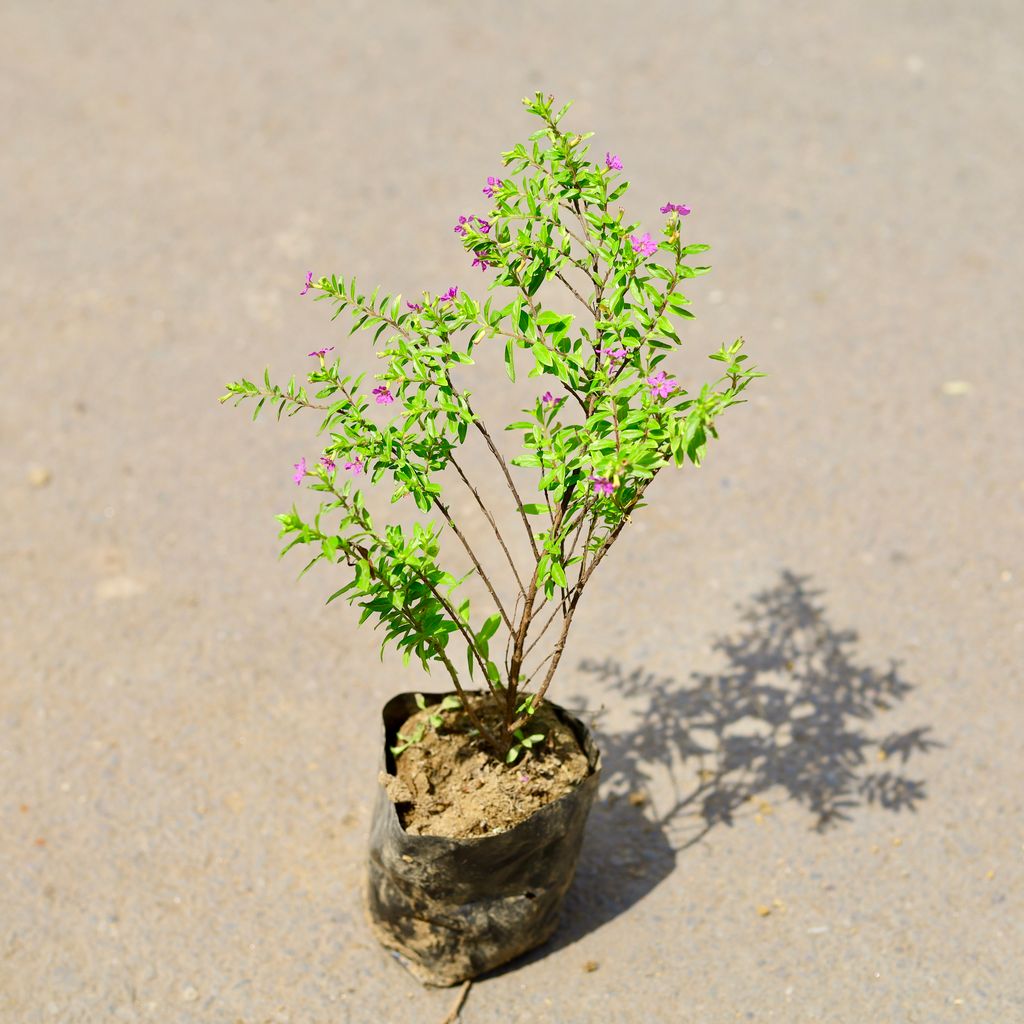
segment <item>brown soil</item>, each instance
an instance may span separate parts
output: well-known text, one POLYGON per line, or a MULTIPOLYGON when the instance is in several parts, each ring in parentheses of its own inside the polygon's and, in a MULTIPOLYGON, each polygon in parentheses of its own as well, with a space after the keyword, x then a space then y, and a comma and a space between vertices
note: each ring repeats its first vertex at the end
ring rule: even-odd
MULTIPOLYGON (((546 739, 524 752, 513 765, 503 764, 474 737, 466 736, 472 724, 464 710, 443 712, 444 723, 435 730, 427 721, 436 708, 416 712, 398 731, 405 737, 415 735, 418 725, 427 723, 423 738, 396 757, 396 777, 382 773, 381 779, 398 810, 403 825, 409 833, 457 838, 476 837, 505 831, 528 818, 532 813, 576 787, 589 773, 588 761, 571 729, 560 720, 548 705, 543 705, 524 731, 527 736, 542 732, 546 739)), ((496 711, 477 700, 473 707, 488 725, 499 725, 496 711)))

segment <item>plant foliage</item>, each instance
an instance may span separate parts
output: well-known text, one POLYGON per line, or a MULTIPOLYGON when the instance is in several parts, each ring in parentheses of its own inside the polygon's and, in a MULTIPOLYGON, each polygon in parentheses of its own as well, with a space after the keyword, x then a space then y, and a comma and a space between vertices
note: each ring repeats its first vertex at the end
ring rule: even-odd
POLYGON ((307 276, 306 290, 352 320, 351 332, 370 332, 383 368, 370 382, 345 370, 345 360, 320 349, 305 385, 237 380, 221 400, 254 401, 254 417, 269 404, 279 415, 316 410, 325 444, 316 465, 296 464, 296 483, 308 479, 323 498, 311 519, 294 508, 278 517, 287 550, 302 544, 312 555, 303 571, 321 560, 345 566, 346 582, 328 599, 344 598, 385 633, 381 649, 394 644, 408 660, 443 666, 481 738, 496 756, 511 761, 542 738, 525 730, 554 678, 583 590, 664 466, 701 465, 721 414, 737 403, 758 372, 748 364, 740 338, 709 357, 722 365, 719 378, 689 390, 668 373, 662 363, 682 343, 677 329, 694 314, 681 288, 710 268, 690 262, 709 246, 684 242, 682 224, 689 207, 666 202, 658 241, 629 221, 619 203, 629 188, 617 155, 591 161, 586 135, 561 128, 568 104, 555 112, 552 98, 539 94, 523 102, 541 127, 504 154, 502 178, 490 177, 483 191, 492 205, 486 215, 461 216, 454 228, 474 266, 493 274, 484 304, 455 287, 404 305, 399 295, 361 292, 354 278, 307 276), (476 346, 502 344, 507 378, 538 378, 538 396, 506 430, 518 438, 519 451, 508 461, 460 378, 473 366, 476 346), (474 431, 483 439, 529 545, 529 564, 517 565, 492 513, 460 461, 460 449, 474 431), (472 495, 492 527, 496 548, 482 557, 469 543, 448 502, 452 478, 472 495), (395 502, 408 495, 428 520, 407 528, 373 521, 360 488, 386 483, 395 502), (443 535, 460 543, 487 589, 491 606, 479 615, 459 592, 465 579, 440 564, 443 535), (465 698, 470 679, 485 686, 501 712, 489 726, 465 698), (569 310, 542 305, 538 291, 551 279, 565 287, 569 310), (532 469, 536 493, 524 499, 509 465, 532 469), (505 563, 513 597, 503 596, 495 563, 505 563))

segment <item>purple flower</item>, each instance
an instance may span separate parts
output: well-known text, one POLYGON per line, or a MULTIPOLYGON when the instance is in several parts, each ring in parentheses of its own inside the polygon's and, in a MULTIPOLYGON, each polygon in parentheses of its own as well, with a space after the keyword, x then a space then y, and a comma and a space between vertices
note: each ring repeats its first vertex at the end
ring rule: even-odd
POLYGON ((647 383, 650 389, 651 398, 666 398, 674 391, 678 389, 679 385, 677 382, 669 379, 664 371, 659 372, 647 378, 647 383))
POLYGON ((440 296, 440 302, 453 301, 457 298, 459 289, 458 286, 451 286, 447 291, 440 296))
POLYGON ((293 479, 296 485, 301 485, 303 479, 307 472, 307 467, 305 458, 303 456, 294 466, 295 473, 293 475, 293 479))
POLYGON ((354 476, 358 476, 362 474, 364 469, 361 457, 357 455, 353 461, 347 462, 344 465, 344 469, 349 472, 354 476))
POLYGON ((634 252, 643 257, 648 257, 654 254, 658 248, 657 243, 653 241, 649 232, 645 232, 642 236, 630 235, 630 239, 634 252))
POLYGON ((311 357, 318 357, 322 359, 326 354, 326 353, 334 350, 333 346, 311 351, 308 355, 311 357))
POLYGON ((320 457, 319 461, 323 465, 330 471, 332 472, 336 470, 336 464, 333 459, 325 455, 320 457))
POLYGON ((554 395, 550 391, 546 391, 540 400, 542 404, 551 406, 553 407, 557 401, 554 395))
POLYGON ((312 285, 313 272, 311 271, 307 273, 305 282, 304 286, 302 290, 299 294, 304 295, 311 289, 312 285))
POLYGON ((616 349, 606 348, 597 348, 595 351, 599 358, 608 357, 611 361, 616 362, 623 360, 627 354, 626 350, 620 347, 616 349))
MULTIPOLYGON (((453 229, 455 233, 464 236, 467 234, 467 225, 471 225, 475 222, 479 231, 484 234, 489 234, 492 224, 484 218, 480 218, 473 214, 466 216, 460 216, 457 223, 453 229)), ((497 179, 489 179, 492 181, 497 181, 497 179)))
POLYGON ((487 185, 482 190, 483 194, 489 198, 493 198, 495 190, 501 187, 503 183, 501 179, 490 175, 487 180, 487 185))
POLYGON ((415 312, 421 312, 423 308, 421 304, 407 302, 406 304, 409 309, 415 312))
POLYGON ((589 478, 593 488, 594 493, 600 496, 611 496, 614 491, 614 484, 610 479, 597 476, 592 474, 589 478))
POLYGON ((394 397, 387 385, 383 384, 372 390, 372 393, 375 397, 376 403, 382 405, 388 405, 394 403, 394 397))
POLYGON ((614 155, 607 151, 605 160, 606 166, 609 170, 623 170, 623 165, 618 155, 614 155))
POLYGON ((659 209, 662 214, 673 212, 677 213, 681 216, 685 216, 690 214, 691 210, 686 204, 677 204, 669 202, 664 205, 659 209))
POLYGON ((480 256, 474 255, 474 257, 471 266, 473 267, 480 266, 481 270, 485 271, 489 268, 490 264, 480 256))

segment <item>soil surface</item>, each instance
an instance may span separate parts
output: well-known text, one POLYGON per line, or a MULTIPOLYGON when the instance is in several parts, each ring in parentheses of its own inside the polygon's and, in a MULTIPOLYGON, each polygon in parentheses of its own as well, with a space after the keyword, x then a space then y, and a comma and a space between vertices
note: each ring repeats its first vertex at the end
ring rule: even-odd
MULTIPOLYGON (((540 808, 575 788, 589 773, 588 761, 571 728, 560 720, 549 705, 542 706, 525 731, 526 735, 544 734, 545 739, 523 753, 514 764, 504 764, 484 748, 478 739, 467 734, 473 725, 465 711, 442 712, 444 723, 435 729, 428 720, 438 709, 429 708, 410 717, 399 731, 404 737, 414 736, 423 725, 423 738, 396 757, 396 776, 381 777, 408 833, 459 838, 475 837, 506 831, 523 821, 540 808)), ((473 706, 486 725, 499 725, 497 711, 478 700, 473 706)))

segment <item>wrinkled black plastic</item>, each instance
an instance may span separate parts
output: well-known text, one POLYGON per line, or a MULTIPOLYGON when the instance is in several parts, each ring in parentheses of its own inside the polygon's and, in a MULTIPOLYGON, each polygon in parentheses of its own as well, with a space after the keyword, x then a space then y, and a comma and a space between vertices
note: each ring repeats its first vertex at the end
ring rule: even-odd
MULTIPOLYGON (((585 725, 552 702, 548 705, 572 728, 588 758, 591 773, 578 787, 535 812, 530 818, 504 833, 460 840, 408 834, 401 824, 397 810, 381 785, 375 808, 370 839, 368 909, 373 930, 383 945, 398 952, 411 972, 429 985, 453 985, 499 966, 546 941, 557 927, 560 907, 573 879, 587 818, 598 784, 601 757, 585 725)), ((417 709, 414 694, 400 694, 384 706, 384 771, 394 774, 394 762, 389 750, 400 727, 417 709)), ((440 702, 446 694, 423 694, 429 706, 440 702)))

